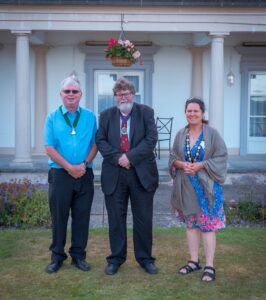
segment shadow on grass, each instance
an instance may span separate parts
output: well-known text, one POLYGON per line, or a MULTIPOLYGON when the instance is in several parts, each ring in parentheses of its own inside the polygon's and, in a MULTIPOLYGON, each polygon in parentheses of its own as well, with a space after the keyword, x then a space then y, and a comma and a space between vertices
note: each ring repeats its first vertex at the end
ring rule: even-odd
MULTIPOLYGON (((115 276, 105 276, 104 271, 106 263, 105 258, 109 253, 108 235, 106 229, 91 230, 90 235, 87 258, 93 269, 89 272, 81 272, 70 265, 71 259, 66 260, 62 268, 57 274, 49 275, 43 271, 49 262, 50 254, 48 250, 52 233, 48 230, 0 230, 0 299, 54 299, 59 300, 64 299, 142 299, 261 299, 266 299, 265 279, 266 275, 266 233, 264 228, 231 228, 217 233, 217 253, 215 263, 217 271, 217 280, 209 285, 200 281, 201 272, 191 274, 187 276, 181 276, 176 273, 178 269, 188 258, 185 236, 185 230, 181 228, 159 229, 154 229, 154 243, 153 254, 157 258, 156 263, 160 270, 159 274, 152 276, 146 273, 139 267, 134 258, 132 239, 132 231, 128 232, 128 259, 115 276)), ((203 250, 201 246, 201 260, 204 266, 203 250)), ((66 250, 70 246, 68 240, 66 250)))

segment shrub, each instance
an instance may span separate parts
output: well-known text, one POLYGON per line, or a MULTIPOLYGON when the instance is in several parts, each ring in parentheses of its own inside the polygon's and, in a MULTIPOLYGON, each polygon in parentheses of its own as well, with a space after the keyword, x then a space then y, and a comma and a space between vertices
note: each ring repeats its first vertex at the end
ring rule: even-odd
POLYGON ((238 224, 242 224, 246 222, 250 222, 254 223, 264 221, 265 219, 265 208, 261 207, 257 204, 249 200, 248 200, 238 203, 233 202, 231 203, 226 203, 225 206, 225 210, 227 222, 228 224, 232 224, 236 225, 238 224))
POLYGON ((241 220, 238 214, 238 206, 234 205, 233 206, 227 203, 225 203, 225 208, 226 220, 227 224, 231 225, 232 224, 239 224, 241 220))
POLYGON ((261 214, 260 207, 256 204, 250 201, 244 201, 246 202, 241 202, 239 205, 239 214, 242 219, 253 222, 257 220, 262 220, 262 216, 261 214))
POLYGON ((51 223, 50 218, 50 214, 48 204, 47 185, 39 184, 32 184, 29 180, 25 179, 21 181, 13 180, 7 183, 0 183, 0 226, 14 226, 18 227, 35 226, 50 226, 51 223))

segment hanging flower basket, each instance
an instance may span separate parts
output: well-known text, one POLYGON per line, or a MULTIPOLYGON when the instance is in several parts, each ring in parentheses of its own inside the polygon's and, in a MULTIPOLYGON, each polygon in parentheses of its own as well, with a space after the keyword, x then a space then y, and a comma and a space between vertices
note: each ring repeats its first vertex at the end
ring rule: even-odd
POLYGON ((131 62, 130 58, 118 57, 113 56, 115 57, 111 57, 111 61, 113 66, 120 67, 130 67, 132 64, 132 60, 131 62))
MULTIPOLYGON (((128 40, 123 40, 121 39, 117 40, 114 38, 110 38, 108 42, 108 47, 109 48, 105 49, 105 54, 106 58, 111 59, 112 64, 113 66, 122 67, 128 67, 140 60, 141 53, 137 49, 133 43, 128 40)), ((143 61, 140 61, 140 64, 143 64, 143 61)))

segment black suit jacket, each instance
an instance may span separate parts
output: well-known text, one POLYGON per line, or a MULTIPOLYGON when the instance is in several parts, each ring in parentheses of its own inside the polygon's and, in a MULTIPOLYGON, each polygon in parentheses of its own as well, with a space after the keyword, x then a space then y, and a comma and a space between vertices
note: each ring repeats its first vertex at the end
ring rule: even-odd
MULTIPOLYGON (((148 191, 155 191, 158 186, 158 172, 154 152, 153 153, 157 140, 157 131, 154 119, 154 110, 147 106, 134 103, 132 109, 130 125, 130 149, 126 154, 133 168, 135 168, 137 175, 143 187, 148 191)), ((113 193, 117 185, 118 178, 121 168, 118 164, 118 160, 121 155, 120 150, 120 115, 117 107, 112 107, 101 113, 99 123, 96 139, 97 146, 103 158, 101 177, 102 189, 105 194, 109 195, 113 193)))

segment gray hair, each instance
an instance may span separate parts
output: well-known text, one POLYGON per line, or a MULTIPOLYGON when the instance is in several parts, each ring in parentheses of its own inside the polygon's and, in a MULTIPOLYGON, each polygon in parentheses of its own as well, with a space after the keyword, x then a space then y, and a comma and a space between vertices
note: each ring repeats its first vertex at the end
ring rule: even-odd
POLYGON ((117 92, 123 90, 129 90, 134 96, 135 94, 135 88, 132 82, 123 77, 122 77, 118 79, 117 80, 114 86, 113 91, 113 92, 115 96, 117 92))
POLYGON ((80 90, 81 88, 81 86, 79 81, 76 77, 72 76, 70 76, 68 77, 63 80, 62 81, 60 84, 60 91, 62 91, 63 90, 65 86, 70 85, 72 85, 77 86, 80 90))

